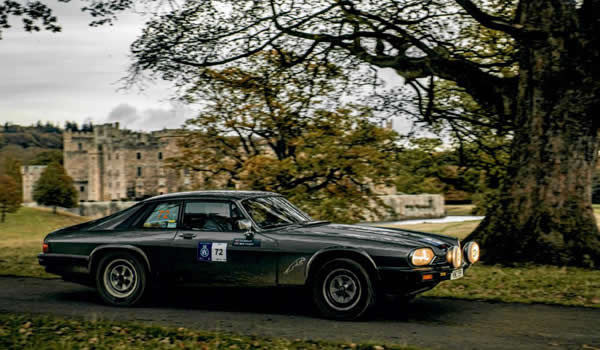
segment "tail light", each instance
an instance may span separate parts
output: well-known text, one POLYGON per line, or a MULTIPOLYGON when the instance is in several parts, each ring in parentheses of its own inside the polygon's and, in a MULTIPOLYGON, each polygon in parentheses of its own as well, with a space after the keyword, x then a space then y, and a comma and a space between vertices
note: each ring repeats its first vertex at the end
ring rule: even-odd
POLYGON ((48 253, 49 249, 49 245, 47 243, 43 243, 42 248, 43 253, 48 253))

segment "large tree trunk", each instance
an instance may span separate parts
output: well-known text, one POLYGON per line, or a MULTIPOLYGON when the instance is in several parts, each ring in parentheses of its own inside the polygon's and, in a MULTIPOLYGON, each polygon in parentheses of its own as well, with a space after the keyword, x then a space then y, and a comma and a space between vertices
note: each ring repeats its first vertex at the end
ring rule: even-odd
POLYGON ((522 41, 516 119, 517 123, 508 173, 497 201, 491 204, 484 221, 468 238, 480 241, 483 249, 482 260, 492 263, 528 262, 590 266, 600 265, 600 236, 591 204, 593 175, 598 155, 600 139, 597 118, 599 103, 596 61, 598 48, 590 48, 580 28, 574 7, 567 1, 522 0, 521 24, 544 31, 545 35, 538 34, 522 41))

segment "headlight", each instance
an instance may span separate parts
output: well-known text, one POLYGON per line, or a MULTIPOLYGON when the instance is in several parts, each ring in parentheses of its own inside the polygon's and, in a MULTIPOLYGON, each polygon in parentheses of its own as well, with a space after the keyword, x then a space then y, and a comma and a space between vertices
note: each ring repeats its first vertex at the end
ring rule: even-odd
POLYGON ((449 249, 448 249, 446 257, 448 263, 452 264, 454 268, 458 268, 462 266, 463 258, 462 251, 459 244, 458 246, 455 246, 449 249))
POLYGON ((470 242, 465 246, 464 251, 464 253, 468 262, 471 264, 473 264, 479 261, 480 255, 480 249, 479 245, 475 242, 470 242))
POLYGON ((422 266, 427 265, 432 261, 434 257, 434 253, 432 249, 428 248, 420 248, 413 251, 410 258, 412 265, 417 266, 422 266))

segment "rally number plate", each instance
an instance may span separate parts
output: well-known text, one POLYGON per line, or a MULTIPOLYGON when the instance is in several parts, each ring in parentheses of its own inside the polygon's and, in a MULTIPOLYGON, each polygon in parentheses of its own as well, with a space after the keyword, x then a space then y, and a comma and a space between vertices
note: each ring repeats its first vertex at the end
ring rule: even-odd
POLYGON ((460 269, 459 269, 452 271, 450 278, 451 280, 455 280, 463 277, 464 276, 464 272, 462 268, 460 269))

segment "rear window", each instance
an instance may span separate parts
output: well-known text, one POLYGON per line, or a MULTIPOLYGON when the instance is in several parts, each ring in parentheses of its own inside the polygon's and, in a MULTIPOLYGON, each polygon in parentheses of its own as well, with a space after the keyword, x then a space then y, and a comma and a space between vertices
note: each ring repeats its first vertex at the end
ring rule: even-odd
POLYGON ((88 230, 111 230, 116 228, 126 221, 141 209, 142 205, 138 203, 129 208, 120 211, 103 218, 97 220, 92 222, 88 230))

